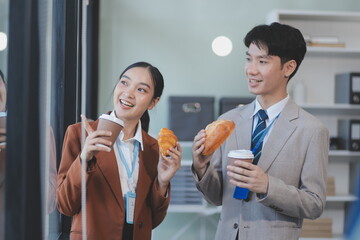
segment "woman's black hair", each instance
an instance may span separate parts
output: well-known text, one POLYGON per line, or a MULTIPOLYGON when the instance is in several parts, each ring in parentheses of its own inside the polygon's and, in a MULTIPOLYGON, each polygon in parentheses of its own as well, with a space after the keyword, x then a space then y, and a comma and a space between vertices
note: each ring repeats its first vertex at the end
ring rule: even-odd
MULTIPOLYGON (((150 73, 155 87, 153 99, 155 99, 161 97, 163 90, 164 86, 164 82, 163 77, 159 70, 157 68, 146 62, 137 62, 133 64, 132 64, 125 69, 121 74, 119 78, 120 80, 121 78, 125 72, 132 68, 139 67, 145 68, 149 70, 150 73)), ((140 120, 141 120, 142 129, 147 132, 149 131, 150 117, 147 109, 142 116, 140 120)))
POLYGON ((6 83, 4 75, 2 71, 1 70, 0 68, 0 76, 3 81, 5 84, 6 86, 6 83))
MULTIPOLYGON (((4 74, 3 73, 0 68, 0 77, 3 82, 4 82, 5 90, 6 92, 7 90, 7 85, 4 74)), ((5 106, 4 110, 6 111, 7 109, 7 105, 5 102, 5 106)))

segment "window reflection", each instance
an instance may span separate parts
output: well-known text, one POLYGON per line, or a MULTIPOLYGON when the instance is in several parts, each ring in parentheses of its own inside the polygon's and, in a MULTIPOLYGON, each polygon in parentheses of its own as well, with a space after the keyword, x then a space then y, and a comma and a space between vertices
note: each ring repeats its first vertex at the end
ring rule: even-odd
POLYGON ((7 34, 3 32, 0 32, 0 51, 4 51, 7 47, 7 34))
MULTIPOLYGON (((8 46, 0 52, 0 67, 7 76, 8 70, 13 80, 10 85, 9 100, 10 106, 7 136, 5 128, 1 127, 1 111, 5 112, 6 90, 2 91, 0 80, 0 239, 5 239, 4 230, 5 225, 7 239, 30 233, 28 238, 45 239, 67 239, 67 223, 57 209, 56 191, 57 187, 57 167, 60 161, 62 144, 66 127, 78 120, 81 95, 77 88, 82 85, 79 80, 81 75, 79 41, 80 31, 81 1, 56 1, 38 0, 31 4, 18 4, 27 0, 11 1, 0 0, 0 32, 7 34, 9 24, 11 32, 8 41, 10 45, 9 71, 7 62, 8 46), (7 137, 8 143, 7 149, 8 153, 7 175, 5 175, 5 145, 1 144, 7 137), (4 185, 7 180, 6 208, 4 206, 4 185), (26 112, 21 117, 17 116, 17 121, 9 121, 14 115, 26 112), (21 26, 16 26, 17 21, 30 22, 21 26), (16 193, 11 189, 13 185, 18 187, 16 193), (24 60, 20 65, 15 64, 19 59, 24 60), (14 96, 27 96, 19 100, 14 96), (26 224, 32 221, 37 226, 26 224), (22 36, 21 41, 15 36, 22 36), (40 173, 40 186, 38 183, 40 173), (11 13, 9 19, 9 8, 11 13), (39 217, 41 213, 41 222, 39 217)), ((95 74, 88 74, 95 79, 95 74)), ((95 103, 97 98, 92 97, 95 103)))
POLYGON ((6 106, 7 92, 5 78, 1 70, 0 71, 0 239, 4 239, 4 221, 5 211, 4 204, 5 182, 5 168, 6 146, 6 106))
POLYGON ((0 0, 0 68, 4 74, 5 75, 7 75, 7 67, 8 47, 8 28, 9 8, 9 1, 7 0, 0 0))
POLYGON ((5 75, 7 72, 7 61, 8 51, 7 47, 8 43, 8 29, 9 7, 9 0, 0 0, 0 239, 4 239, 5 219, 5 175, 6 139, 6 110, 7 92, 5 79, 5 75))

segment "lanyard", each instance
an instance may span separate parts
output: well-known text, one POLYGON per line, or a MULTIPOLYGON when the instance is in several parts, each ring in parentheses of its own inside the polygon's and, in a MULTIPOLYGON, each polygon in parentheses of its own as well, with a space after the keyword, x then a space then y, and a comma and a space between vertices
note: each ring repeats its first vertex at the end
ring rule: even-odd
POLYGON ((132 170, 130 171, 129 167, 126 161, 126 159, 122 151, 121 152, 120 144, 118 144, 118 149, 120 153, 120 156, 121 160, 125 167, 127 172, 128 180, 128 185, 130 190, 134 192, 133 189, 134 189, 132 185, 133 182, 132 177, 133 173, 135 169, 135 165, 136 161, 139 151, 140 145, 139 141, 135 140, 134 147, 132 165, 132 170))
POLYGON ((256 153, 261 144, 262 144, 265 137, 272 125, 275 121, 280 115, 280 112, 270 124, 263 132, 259 140, 255 146, 252 151, 254 153, 256 153))

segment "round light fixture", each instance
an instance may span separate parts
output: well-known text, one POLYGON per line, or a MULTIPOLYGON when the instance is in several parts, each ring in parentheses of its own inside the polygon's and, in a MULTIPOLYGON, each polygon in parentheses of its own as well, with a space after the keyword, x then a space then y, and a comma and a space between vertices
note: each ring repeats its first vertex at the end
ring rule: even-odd
POLYGON ((212 49, 215 54, 219 56, 226 56, 231 53, 232 49, 232 44, 231 40, 227 37, 223 36, 219 36, 215 38, 212 43, 212 49))
POLYGON ((0 51, 2 51, 6 49, 7 45, 7 36, 4 32, 0 32, 0 51))

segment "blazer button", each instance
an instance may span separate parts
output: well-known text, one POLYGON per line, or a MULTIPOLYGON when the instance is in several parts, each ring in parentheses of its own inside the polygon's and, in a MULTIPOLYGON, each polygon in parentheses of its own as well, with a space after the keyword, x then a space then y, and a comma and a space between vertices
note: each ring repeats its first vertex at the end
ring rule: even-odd
POLYGON ((238 224, 236 223, 234 223, 233 228, 236 229, 238 228, 238 224))
POLYGON ((142 228, 143 224, 144 223, 140 222, 138 224, 139 228, 142 228))

